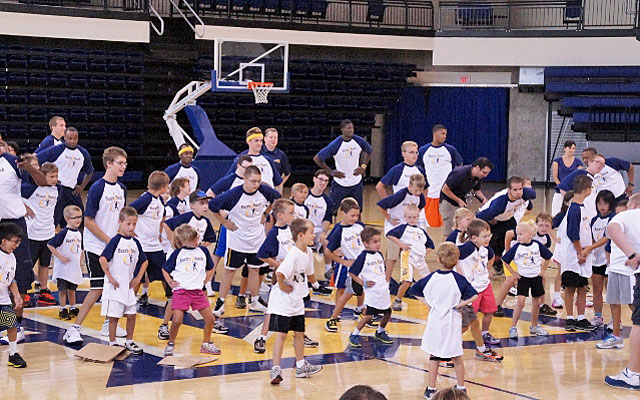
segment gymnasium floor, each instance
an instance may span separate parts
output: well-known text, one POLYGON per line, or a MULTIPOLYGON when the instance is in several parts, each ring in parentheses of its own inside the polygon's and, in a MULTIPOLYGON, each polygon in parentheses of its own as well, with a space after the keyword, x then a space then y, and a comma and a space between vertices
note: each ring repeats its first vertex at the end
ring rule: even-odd
MULTIPOLYGON (((72 323, 57 319, 58 307, 38 307, 25 310, 26 343, 19 345, 19 350, 29 365, 27 369, 6 368, 8 348, 0 348, 0 380, 3 393, 26 399, 59 398, 119 399, 131 396, 150 399, 155 398, 336 399, 348 388, 356 384, 370 384, 391 399, 421 399, 427 380, 428 356, 419 349, 428 312, 426 307, 415 300, 405 299, 406 310, 395 312, 387 329, 395 342, 391 345, 382 345, 371 337, 373 329, 365 329, 362 349, 353 349, 348 346, 348 336, 354 325, 353 302, 343 312, 338 334, 325 332, 324 323, 332 311, 333 297, 312 296, 306 312, 308 335, 321 343, 317 349, 304 349, 308 360, 325 368, 320 373, 307 379, 297 379, 293 376, 294 352, 289 337, 283 356, 284 380, 279 386, 269 385, 269 378, 272 338, 267 339, 267 354, 259 355, 253 352, 253 342, 260 329, 263 315, 235 309, 233 295, 229 299, 223 321, 230 329, 230 335, 213 335, 213 341, 223 352, 218 360, 195 368, 181 369, 156 365, 167 342, 158 340, 156 332, 162 317, 164 302, 160 285, 156 282, 150 288, 150 306, 140 307, 134 340, 144 348, 145 354, 109 364, 82 362, 73 355, 80 346, 63 345, 64 330, 72 323)), ((628 347, 621 350, 596 350, 595 345, 605 334, 602 328, 592 333, 569 333, 564 330, 564 314, 559 313, 557 318, 541 317, 540 322, 551 334, 547 337, 531 337, 528 333, 530 315, 525 312, 519 324, 520 338, 516 340, 507 339, 511 318, 494 318, 490 332, 502 341, 496 350, 506 357, 501 364, 474 361, 474 344, 469 333, 464 335, 466 377, 469 396, 474 399, 580 399, 585 398, 638 399, 637 393, 606 387, 604 375, 616 373, 626 366, 628 347)), ((176 344, 176 353, 198 354, 203 321, 186 314, 176 344)), ((103 321, 97 304, 83 325, 84 344, 104 340, 99 331, 103 321)), ((365 223, 382 225, 382 218, 375 206, 377 195, 372 187, 366 187, 364 219, 365 223)), ((544 207, 550 208, 551 193, 539 188, 533 216, 544 207)), ((438 388, 454 385, 454 370, 440 369, 438 388)), ((629 335, 630 313, 626 308, 623 312, 624 336, 629 335)), ((430 229, 429 233, 436 243, 442 242, 442 231, 430 229)), ((558 270, 549 268, 546 282, 551 283, 558 270)), ((501 187, 486 185, 484 192, 489 195, 501 187)), ((515 306, 515 297, 508 297, 506 305, 509 309, 515 306)), ((323 262, 317 258, 316 270, 321 277, 323 262)), ((610 319, 609 309, 605 304, 605 321, 610 319)), ((501 285, 502 279, 494 281, 495 291, 501 285)), ((588 319, 593 317, 593 309, 587 309, 588 319)), ((436 264, 433 259, 429 265, 433 269, 436 264)), ((135 191, 129 201, 140 193, 135 191)), ((79 302, 85 293, 79 292, 79 302)))

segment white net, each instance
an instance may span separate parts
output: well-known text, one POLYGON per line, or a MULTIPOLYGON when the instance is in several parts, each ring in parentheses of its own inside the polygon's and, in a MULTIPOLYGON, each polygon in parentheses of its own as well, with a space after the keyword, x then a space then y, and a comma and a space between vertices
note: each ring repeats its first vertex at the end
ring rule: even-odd
POLYGON ((267 82, 249 82, 248 87, 253 91, 255 99, 256 104, 264 103, 268 103, 268 95, 271 90, 273 86, 273 83, 267 82))

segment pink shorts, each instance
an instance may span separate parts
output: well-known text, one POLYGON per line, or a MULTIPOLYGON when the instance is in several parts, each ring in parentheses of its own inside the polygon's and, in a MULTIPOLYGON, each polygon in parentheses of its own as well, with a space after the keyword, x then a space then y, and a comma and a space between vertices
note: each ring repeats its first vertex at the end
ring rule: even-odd
POLYGON ((196 311, 204 309, 210 306, 208 299, 203 290, 199 289, 193 290, 178 289, 178 290, 173 291, 172 304, 172 309, 183 311, 188 311, 190 306, 192 310, 196 311))
POLYGON ((495 299, 494 292, 490 283, 487 288, 481 292, 478 293, 478 297, 472 304, 475 312, 481 312, 485 314, 497 312, 497 305, 495 299))

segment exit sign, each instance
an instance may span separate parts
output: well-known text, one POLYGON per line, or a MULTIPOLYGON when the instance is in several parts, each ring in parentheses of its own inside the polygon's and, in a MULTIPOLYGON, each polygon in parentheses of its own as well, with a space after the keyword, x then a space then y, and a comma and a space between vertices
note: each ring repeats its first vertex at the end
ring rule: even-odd
POLYGON ((462 84, 466 84, 470 83, 470 76, 468 75, 463 75, 459 76, 459 83, 462 84))

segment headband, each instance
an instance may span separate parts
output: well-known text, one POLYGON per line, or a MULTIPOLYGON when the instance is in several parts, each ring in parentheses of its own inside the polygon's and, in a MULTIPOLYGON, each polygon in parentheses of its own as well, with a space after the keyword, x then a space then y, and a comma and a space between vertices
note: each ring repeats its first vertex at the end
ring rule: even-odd
POLYGON ((186 146, 179 150, 178 155, 180 155, 186 152, 190 152, 189 151, 193 153, 194 151, 193 147, 189 146, 186 146))
POLYGON ((264 138, 264 135, 261 133, 255 133, 250 135, 246 138, 247 144, 250 140, 254 139, 259 138, 264 138))

